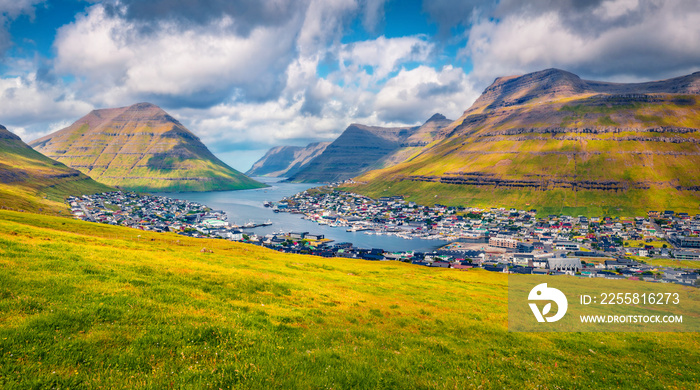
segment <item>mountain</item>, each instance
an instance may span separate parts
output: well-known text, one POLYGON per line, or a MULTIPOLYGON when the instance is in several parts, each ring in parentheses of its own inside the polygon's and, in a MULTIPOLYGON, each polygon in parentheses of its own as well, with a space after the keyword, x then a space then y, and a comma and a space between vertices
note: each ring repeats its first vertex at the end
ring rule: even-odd
POLYGON ((458 120, 442 129, 442 138, 410 159, 385 169, 368 172, 355 180, 367 183, 352 188, 369 195, 401 194, 421 202, 490 207, 495 206, 533 208, 550 213, 611 214, 640 214, 652 209, 674 209, 697 213, 700 195, 700 72, 668 80, 643 83, 623 84, 584 80, 571 73, 554 68, 525 75, 498 78, 458 120))
POLYGON ((107 186, 96 182, 80 172, 51 159, 34 150, 26 144, 17 136, 0 125, 0 204, 5 208, 18 209, 28 211, 58 214, 67 210, 63 201, 66 196, 88 194, 115 190, 107 186))
POLYGON ((317 142, 309 144, 305 147, 293 146, 281 146, 272 148, 246 172, 246 175, 251 176, 288 177, 295 175, 299 170, 304 168, 310 161, 322 153, 331 142, 317 142))
POLYGON ((167 192, 231 190, 265 187, 230 167, 213 155, 199 139, 179 122, 160 108, 150 103, 139 103, 128 107, 94 110, 68 127, 29 143, 37 150, 106 184, 136 191, 167 192))
POLYGON ((331 182, 349 179, 371 169, 389 166, 406 159, 413 153, 434 141, 441 129, 452 122, 440 114, 436 114, 421 126, 388 128, 356 124, 352 124, 316 158, 311 161, 296 174, 290 177, 289 181, 302 182, 331 182))

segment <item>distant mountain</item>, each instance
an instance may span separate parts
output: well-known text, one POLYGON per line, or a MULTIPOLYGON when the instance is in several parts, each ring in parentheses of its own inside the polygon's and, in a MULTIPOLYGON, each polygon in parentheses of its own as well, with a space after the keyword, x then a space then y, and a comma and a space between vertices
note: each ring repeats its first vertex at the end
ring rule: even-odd
POLYGON ((331 182, 349 179, 369 170, 392 165, 406 159, 414 152, 421 149, 435 140, 442 128, 452 122, 440 114, 436 114, 421 126, 388 128, 355 124, 351 125, 317 157, 312 160, 296 174, 290 177, 289 181, 302 182, 331 182))
POLYGON ((68 210, 63 202, 66 196, 89 194, 114 190, 107 186, 96 182, 87 176, 45 156, 28 146, 17 136, 0 125, 0 205, 13 209, 56 214, 68 210))
POLYGON ((256 182, 230 167, 213 155, 201 141, 178 121, 160 108, 150 103, 139 103, 128 107, 94 110, 68 127, 29 143, 35 149, 108 185, 136 191, 165 192, 234 190, 264 187, 262 183, 256 182))
POLYGON ((286 177, 294 176, 299 170, 304 168, 308 163, 323 152, 331 142, 317 142, 309 144, 305 147, 293 146, 281 146, 272 148, 245 173, 250 176, 286 177))
POLYGON ((441 129, 438 140, 398 165, 365 173, 355 180, 367 183, 354 188, 371 196, 401 194, 425 203, 534 208, 553 213, 592 214, 640 214, 649 209, 674 209, 697 213, 700 200, 700 72, 668 80, 629 84, 623 84, 583 80, 570 72, 550 69, 525 75, 498 78, 457 121, 441 129))

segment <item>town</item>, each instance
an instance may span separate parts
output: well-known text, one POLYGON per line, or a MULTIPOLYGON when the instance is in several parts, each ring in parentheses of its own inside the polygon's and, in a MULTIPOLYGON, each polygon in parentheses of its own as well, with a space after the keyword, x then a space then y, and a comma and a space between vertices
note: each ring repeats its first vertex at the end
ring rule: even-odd
POLYGON ((691 216, 685 213, 650 211, 646 217, 622 218, 553 215, 537 218, 535 210, 520 210, 499 208, 484 209, 442 206, 421 206, 397 196, 375 199, 326 187, 303 192, 277 202, 264 204, 279 212, 297 213, 308 219, 337 228, 380 235, 394 235, 408 239, 438 239, 452 242, 432 252, 388 252, 378 248, 358 248, 347 242, 333 243, 322 235, 305 232, 283 232, 261 236, 243 231, 258 225, 240 226, 231 225, 225 212, 213 210, 201 204, 164 197, 115 192, 68 198, 74 217, 84 220, 159 232, 169 231, 193 237, 216 238, 253 243, 283 252, 331 257, 347 257, 378 261, 387 260, 401 261, 423 266, 460 269, 480 268, 495 272, 528 274, 571 275, 612 279, 634 279, 655 282, 667 282, 698 286, 698 270, 688 265, 690 261, 700 260, 700 215, 691 216))

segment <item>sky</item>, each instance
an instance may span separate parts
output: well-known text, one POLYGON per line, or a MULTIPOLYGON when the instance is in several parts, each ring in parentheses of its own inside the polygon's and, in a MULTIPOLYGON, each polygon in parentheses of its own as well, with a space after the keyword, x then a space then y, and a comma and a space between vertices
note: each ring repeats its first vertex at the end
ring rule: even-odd
POLYGON ((139 102, 151 102, 162 107, 196 134, 216 155, 236 169, 245 171, 271 147, 333 140, 351 123, 385 126, 421 124, 436 112, 456 120, 496 77, 526 73, 554 67, 570 71, 586 79, 626 82, 656 80, 688 74, 700 70, 700 2, 696 0, 460 0, 103 0, 0 0, 0 122, 27 142, 67 126, 94 109, 126 106, 139 102))

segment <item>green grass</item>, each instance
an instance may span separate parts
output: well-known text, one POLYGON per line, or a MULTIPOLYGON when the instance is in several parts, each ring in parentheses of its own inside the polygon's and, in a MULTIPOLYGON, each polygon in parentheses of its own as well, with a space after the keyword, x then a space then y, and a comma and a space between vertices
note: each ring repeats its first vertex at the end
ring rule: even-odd
POLYGON ((625 247, 636 248, 647 246, 651 246, 655 248, 673 248, 666 240, 654 240, 650 242, 647 242, 643 240, 624 240, 625 247))
POLYGON ((694 333, 508 333, 507 328, 507 280, 504 275, 476 270, 465 271, 434 269, 393 262, 372 262, 287 255, 253 246, 214 240, 198 240, 25 213, 0 211, 0 388, 237 388, 341 389, 596 388, 695 388, 700 380, 700 338, 694 333), (213 253, 200 253, 202 247, 213 249, 213 253))
POLYGON ((406 200, 425 205, 442 204, 450 206, 458 206, 483 208, 500 207, 526 209, 536 209, 538 217, 553 214, 597 216, 645 216, 649 210, 659 210, 672 209, 693 214, 700 213, 700 194, 690 191, 679 191, 672 189, 629 190, 624 192, 597 190, 587 190, 575 191, 564 189, 557 189, 544 191, 531 189, 499 189, 492 186, 471 186, 426 182, 378 180, 363 184, 342 186, 343 190, 360 193, 375 198, 382 196, 403 195, 406 200))
POLYGON ((700 268, 700 261, 684 260, 662 259, 638 258, 638 260, 645 262, 652 265, 668 267, 679 268, 700 268))

